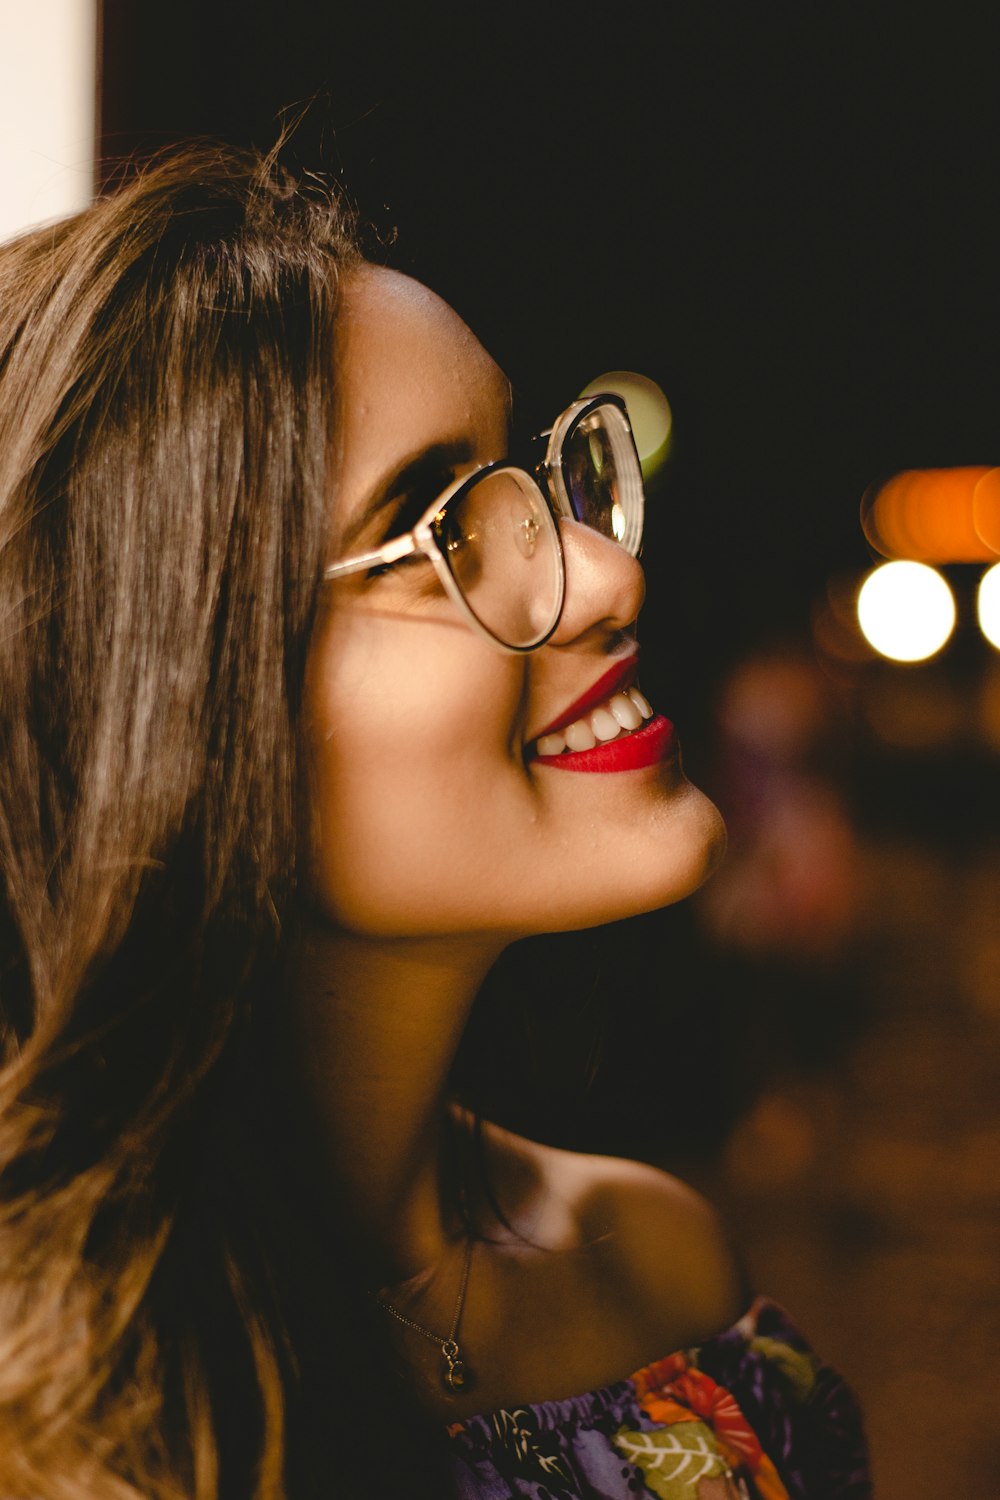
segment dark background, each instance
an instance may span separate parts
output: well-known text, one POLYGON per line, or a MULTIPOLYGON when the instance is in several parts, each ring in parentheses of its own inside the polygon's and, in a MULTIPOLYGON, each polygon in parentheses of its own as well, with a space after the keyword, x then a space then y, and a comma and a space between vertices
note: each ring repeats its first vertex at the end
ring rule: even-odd
POLYGON ((465 315, 530 406, 552 414, 602 369, 637 368, 664 386, 676 413, 673 462, 649 556, 659 592, 677 598, 686 630, 669 648, 682 693, 755 637, 793 624, 830 570, 867 559, 856 521, 860 493, 877 474, 908 466, 999 461, 1000 317, 997 294, 1000 93, 989 7, 707 3, 456 6, 291 0, 175 0, 169 7, 105 0, 103 152, 107 158, 197 132, 270 146, 280 110, 316 97, 296 143, 303 163, 341 170, 359 205, 385 235, 398 234, 388 259, 430 283, 465 315))
MULTIPOLYGON (((1000 462, 1000 308, 997 291, 1000 106, 988 8, 786 4, 508 5, 503 8, 212 0, 177 0, 169 7, 104 0, 102 152, 106 163, 197 133, 270 147, 284 119, 302 114, 290 151, 303 164, 340 173, 393 263, 426 281, 457 307, 512 378, 523 408, 549 419, 602 369, 637 369, 659 381, 674 405, 674 451, 652 495, 645 560, 651 588, 643 622, 645 688, 682 729, 689 769, 729 806, 712 733, 719 685, 736 662, 777 644, 808 647, 809 611, 831 577, 861 570, 871 560, 857 521, 860 495, 873 479, 903 467, 1000 462)), ((635 991, 650 988, 649 959, 670 947, 671 1023, 680 1012, 691 1043, 714 1056, 721 1131, 747 1091, 732 1086, 754 1006, 770 1020, 776 976, 769 970, 734 975, 708 963, 685 910, 633 925, 613 964, 635 991)), ((938 829, 981 822, 976 801, 995 775, 992 757, 966 756, 929 809, 925 761, 866 753, 853 745, 852 797, 862 820, 935 818, 938 829)), ((600 937, 559 948, 555 981, 576 961, 587 980, 604 965, 600 937)), ((857 1007, 848 996, 836 1008, 812 1007, 818 1032, 801 1046, 820 1053, 857 1007)))
POLYGON ((1000 842, 1000 672, 971 619, 972 570, 950 569, 963 610, 955 642, 928 667, 837 666, 818 660, 809 622, 830 581, 859 574, 871 561, 858 524, 858 500, 871 481, 905 467, 1000 463, 1000 310, 997 296, 1000 111, 993 6, 673 3, 420 7, 416 4, 103 0, 102 153, 108 174, 121 157, 197 133, 270 147, 282 112, 311 102, 289 148, 302 165, 341 173, 392 264, 423 279, 455 305, 510 375, 524 410, 551 418, 598 372, 623 367, 654 377, 674 406, 674 450, 650 500, 642 685, 681 728, 688 769, 719 801, 732 828, 731 860, 699 901, 602 932, 533 943, 511 953, 477 1013, 463 1064, 468 1085, 501 1117, 556 1141, 642 1154, 688 1172, 730 1209, 757 1284, 787 1300, 819 1346, 854 1379, 866 1403, 883 1500, 994 1499, 1000 1485, 996 1362, 1000 1249, 1000 842), (757 750, 726 729, 727 683, 756 661, 757 750), (804 723, 799 750, 762 753, 768 718, 804 723), (755 930, 755 899, 777 889, 769 937, 755 930))

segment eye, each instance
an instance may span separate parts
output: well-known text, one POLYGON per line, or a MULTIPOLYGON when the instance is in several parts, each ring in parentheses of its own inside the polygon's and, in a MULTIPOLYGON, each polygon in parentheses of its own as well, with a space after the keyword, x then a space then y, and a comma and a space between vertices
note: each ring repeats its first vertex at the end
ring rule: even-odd
POLYGON ((393 573, 397 573, 416 563, 423 563, 428 560, 424 555, 416 552, 392 563, 376 565, 368 569, 364 575, 366 580, 371 581, 393 573))
POLYGON ((430 564, 430 560, 423 552, 415 551, 393 562, 375 565, 367 570, 364 576, 368 580, 376 580, 382 577, 401 577, 411 570, 418 569, 430 564))
POLYGON ((401 497, 382 541, 394 540, 412 530, 431 507, 437 497, 454 481, 454 470, 449 468, 432 471, 411 487, 401 497))
MULTIPOLYGON (((417 483, 411 485, 401 496, 396 506, 390 523, 380 541, 384 543, 404 536, 414 528, 433 505, 434 501, 453 481, 454 469, 442 468, 430 472, 417 483)), ((428 564, 429 560, 423 553, 415 552, 391 563, 376 565, 366 571, 365 580, 375 580, 383 576, 402 572, 415 566, 428 564)))

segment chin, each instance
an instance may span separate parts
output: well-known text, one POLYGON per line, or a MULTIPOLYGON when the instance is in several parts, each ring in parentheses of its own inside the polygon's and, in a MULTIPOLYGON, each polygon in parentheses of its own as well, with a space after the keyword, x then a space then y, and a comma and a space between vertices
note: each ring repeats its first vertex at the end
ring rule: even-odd
POLYGON ((717 868, 725 854, 727 836, 723 817, 707 796, 688 782, 667 819, 652 821, 645 839, 632 841, 632 857, 614 876, 609 866, 606 879, 594 883, 593 891, 584 892, 579 882, 571 893, 573 905, 543 913, 536 931, 568 931, 593 927, 654 911, 683 900, 697 890, 717 868))
POLYGON ((313 899, 318 913, 332 927, 370 940, 423 939, 494 939, 505 944, 522 937, 598 926, 673 905, 695 891, 717 867, 725 851, 725 825, 713 802, 681 777, 668 798, 637 813, 634 803, 591 844, 587 820, 573 820, 579 838, 567 840, 558 851, 550 844, 532 850, 529 864, 498 859, 484 867, 481 850, 470 850, 468 862, 431 863, 425 848, 421 882, 414 884, 412 870, 419 861, 419 849, 367 858, 319 860, 313 879, 313 899))
POLYGON ((727 846, 727 832, 725 823, 719 810, 704 793, 693 787, 692 792, 700 804, 702 816, 705 822, 705 848, 700 871, 690 889, 684 894, 691 894, 713 874, 724 858, 727 846))
POLYGON ((701 886, 717 868, 725 854, 727 838, 725 824, 717 808, 703 792, 686 780, 667 816, 652 823, 649 836, 637 844, 630 872, 636 905, 619 915, 638 914, 672 904, 689 896, 701 886))

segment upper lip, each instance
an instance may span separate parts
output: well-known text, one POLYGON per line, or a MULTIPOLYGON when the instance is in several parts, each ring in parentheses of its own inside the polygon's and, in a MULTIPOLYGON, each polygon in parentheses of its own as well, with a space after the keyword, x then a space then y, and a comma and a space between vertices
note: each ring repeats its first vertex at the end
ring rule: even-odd
POLYGON ((618 661, 595 681, 583 695, 569 705, 553 720, 537 732, 533 740, 558 731, 582 717, 592 709, 633 684, 637 675, 639 652, 634 649, 627 657, 618 661))

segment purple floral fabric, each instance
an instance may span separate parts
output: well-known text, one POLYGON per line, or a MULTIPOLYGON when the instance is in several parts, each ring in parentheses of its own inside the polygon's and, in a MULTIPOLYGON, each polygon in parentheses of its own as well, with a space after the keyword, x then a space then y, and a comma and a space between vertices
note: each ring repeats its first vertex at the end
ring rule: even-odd
POLYGON ((453 1474, 459 1500, 643 1500, 651 1495, 664 1500, 867 1500, 871 1487, 862 1423, 856 1400, 840 1377, 821 1365, 781 1308, 762 1298, 739 1323, 696 1348, 678 1352, 618 1383, 577 1397, 475 1416, 449 1427, 453 1474))

